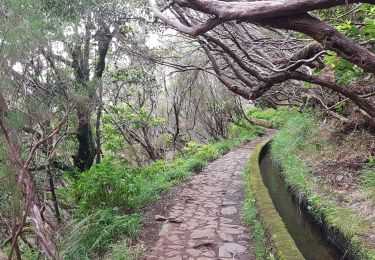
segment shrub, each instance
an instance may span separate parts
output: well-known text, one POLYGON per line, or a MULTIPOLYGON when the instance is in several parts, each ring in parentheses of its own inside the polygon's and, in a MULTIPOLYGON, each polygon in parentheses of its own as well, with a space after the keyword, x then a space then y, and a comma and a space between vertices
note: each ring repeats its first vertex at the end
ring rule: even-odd
POLYGON ((235 124, 233 123, 229 125, 228 130, 229 139, 232 140, 238 140, 241 144, 241 142, 253 140, 255 138, 264 134, 265 133, 264 128, 256 125, 252 125, 247 121, 245 119, 241 119, 235 124))
POLYGON ((205 166, 206 165, 204 161, 198 159, 190 158, 192 159, 187 159, 183 165, 184 170, 188 172, 201 172, 205 166))
POLYGON ((185 171, 181 168, 174 168, 176 169, 172 169, 166 172, 166 175, 165 180, 170 181, 177 181, 182 180, 187 176, 188 172, 185 171))
POLYGON ((185 147, 182 148, 182 151, 183 153, 186 157, 191 156, 198 152, 200 150, 198 149, 202 147, 202 144, 197 144, 199 143, 192 141, 190 141, 186 143, 185 147))
POLYGON ((240 142, 236 140, 232 141, 233 140, 223 140, 225 141, 221 141, 215 144, 216 149, 217 149, 219 154, 222 155, 223 155, 229 152, 233 147, 237 146, 240 142))
POLYGON ((79 201, 79 209, 84 212, 94 209, 100 208, 127 207, 127 203, 130 195, 135 192, 133 176, 125 169, 124 165, 117 164, 108 160, 103 160, 103 162, 94 166, 89 171, 82 173, 79 179, 73 182, 73 186, 71 190, 75 199, 79 201))
POLYGON ((199 148, 197 152, 192 156, 192 158, 203 161, 205 161, 209 162, 215 160, 219 155, 219 153, 217 149, 211 144, 206 144, 199 147, 199 148))

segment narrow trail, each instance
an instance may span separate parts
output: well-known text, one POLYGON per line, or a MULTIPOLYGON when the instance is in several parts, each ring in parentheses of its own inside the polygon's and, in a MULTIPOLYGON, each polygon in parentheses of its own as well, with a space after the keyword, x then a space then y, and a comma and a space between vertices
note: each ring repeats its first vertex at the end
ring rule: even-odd
POLYGON ((263 137, 244 145, 240 148, 230 152, 210 164, 200 173, 195 175, 175 197, 176 204, 169 209, 168 221, 163 224, 156 243, 146 255, 145 260, 181 260, 186 259, 190 260, 221 259, 256 259, 249 249, 254 239, 242 219, 243 211, 243 204, 245 197, 244 191, 243 168, 253 148, 266 137, 263 137))

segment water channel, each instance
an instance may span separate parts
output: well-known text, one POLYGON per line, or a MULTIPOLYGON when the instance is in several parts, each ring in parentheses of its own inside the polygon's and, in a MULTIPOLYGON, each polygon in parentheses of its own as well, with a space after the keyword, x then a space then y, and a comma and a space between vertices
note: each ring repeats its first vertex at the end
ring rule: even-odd
POLYGON ((346 259, 341 257, 344 255, 333 245, 327 237, 327 235, 314 219, 310 216, 305 208, 299 205, 290 193, 280 174, 281 169, 271 158, 270 154, 266 151, 260 161, 260 168, 264 183, 268 189, 274 205, 279 214, 300 251, 307 260, 335 260, 346 259))

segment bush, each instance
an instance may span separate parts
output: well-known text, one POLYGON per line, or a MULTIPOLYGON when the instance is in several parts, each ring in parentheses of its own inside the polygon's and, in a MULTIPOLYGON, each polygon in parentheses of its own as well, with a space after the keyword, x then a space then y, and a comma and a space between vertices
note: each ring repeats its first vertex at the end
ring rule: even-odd
POLYGON ((89 171, 82 173, 78 180, 73 181, 70 191, 72 195, 78 203, 80 211, 85 214, 93 209, 102 208, 111 208, 116 207, 127 208, 128 206, 129 197, 136 192, 134 178, 129 169, 125 169, 126 165, 116 164, 115 162, 107 160, 103 160, 103 162, 92 167, 89 171))
POLYGON ((189 172, 185 171, 181 168, 175 168, 177 169, 172 169, 166 172, 166 175, 165 180, 170 182, 171 181, 180 181, 186 178, 188 173, 189 172))
POLYGON ((206 144, 202 146, 198 149, 198 150, 192 157, 192 158, 203 161, 209 162, 214 160, 219 157, 219 152, 215 147, 214 145, 210 144, 206 144))
POLYGON ((202 144, 197 144, 199 143, 192 141, 188 141, 190 142, 187 142, 185 147, 182 148, 182 151, 185 157, 188 157, 193 155, 199 151, 199 150, 202 146, 202 144))
POLYGON ((198 159, 190 158, 192 159, 187 159, 183 165, 183 168, 188 172, 201 172, 205 166, 206 165, 204 161, 198 159))
POLYGON ((216 149, 217 149, 219 154, 222 155, 226 154, 227 153, 234 147, 240 144, 240 142, 236 140, 232 141, 233 140, 225 140, 220 142, 219 142, 215 144, 216 149))

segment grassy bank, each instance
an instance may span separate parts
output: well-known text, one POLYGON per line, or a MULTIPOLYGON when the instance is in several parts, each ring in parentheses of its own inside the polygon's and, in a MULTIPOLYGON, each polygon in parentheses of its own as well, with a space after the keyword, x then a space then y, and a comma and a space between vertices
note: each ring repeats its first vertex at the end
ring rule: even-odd
POLYGON ((334 200, 335 191, 321 179, 317 178, 310 174, 307 166, 301 158, 302 154, 319 154, 324 150, 327 145, 324 140, 320 138, 320 131, 316 122, 310 115, 298 115, 292 119, 277 133, 272 142, 271 147, 271 151, 272 157, 280 163, 283 169, 283 177, 294 193, 296 197, 303 201, 307 202, 310 213, 321 223, 332 232, 338 234, 345 242, 350 254, 358 259, 375 259, 375 252, 367 247, 363 238, 365 237, 367 229, 367 224, 363 217, 346 207, 338 205, 334 200))

